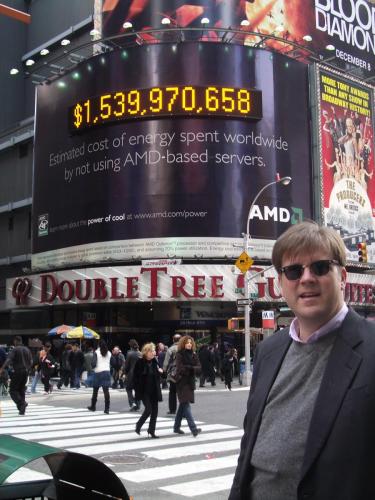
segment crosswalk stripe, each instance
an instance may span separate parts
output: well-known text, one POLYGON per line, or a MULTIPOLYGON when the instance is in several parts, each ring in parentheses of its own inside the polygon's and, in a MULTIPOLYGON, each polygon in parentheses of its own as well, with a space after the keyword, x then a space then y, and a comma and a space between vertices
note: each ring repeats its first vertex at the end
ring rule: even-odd
POLYGON ((235 473, 227 475, 186 482, 163 487, 160 487, 161 490, 177 495, 181 495, 187 497, 194 497, 198 496, 202 498, 204 495, 230 489, 235 473))
MULTIPOLYGON (((40 443, 56 447, 62 447, 66 448, 72 446, 92 445, 93 436, 84 436, 84 437, 68 439, 42 440, 39 441, 40 443)), ((116 432, 111 434, 105 436, 105 440, 108 442, 122 443, 123 442, 137 439, 139 443, 139 437, 134 432, 135 425, 131 427, 123 428, 116 432)), ((165 423, 164 427, 168 428, 161 430, 161 425, 158 425, 157 432, 158 436, 175 436, 173 433, 173 423, 170 421, 165 423)), ((210 431, 216 431, 222 428, 222 425, 216 424, 210 424, 204 427, 210 431)), ((190 443, 190 436, 189 441, 190 443)))
POLYGON ((227 468, 232 468, 236 466, 238 455, 236 454, 222 457, 192 461, 185 463, 164 466, 119 473, 117 475, 122 479, 132 482, 145 482, 156 481, 164 479, 174 479, 178 477, 202 473, 202 471, 212 471, 227 468))
MULTIPOLYGON (((150 457, 160 460, 165 460, 190 456, 205 453, 209 453, 225 451, 239 450, 240 444, 240 440, 230 440, 232 441, 227 441, 212 443, 203 443, 201 444, 198 442, 194 445, 182 447, 159 450, 155 451, 156 450, 144 451, 143 453, 150 457)), ((221 433, 216 439, 221 439, 225 433, 221 433)), ((238 436, 242 435, 242 431, 237 431, 238 436)))
MULTIPOLYGON (((68 417, 74 417, 85 416, 89 415, 87 410, 80 409, 76 410, 64 410, 60 412, 51 410, 47 408, 41 411, 29 410, 27 407, 26 412, 24 417, 23 415, 22 421, 32 422, 40 420, 42 416, 46 414, 52 418, 55 414, 61 418, 68 417)), ((7 414, 3 413, 3 417, 6 417, 8 422, 21 422, 17 409, 17 413, 7 414)))
MULTIPOLYGON (((124 415, 117 413, 112 413, 108 415, 103 415, 99 417, 91 412, 86 411, 80 416, 75 416, 74 414, 69 417, 69 423, 77 423, 81 422, 89 425, 91 421, 100 419, 108 421, 118 419, 120 415, 124 415)), ((20 425, 32 424, 35 425, 41 425, 56 424, 56 418, 37 418, 29 417, 26 415, 21 418, 18 417, 17 422, 20 425)), ((2 423, 2 428, 14 426, 15 421, 11 421, 6 423, 2 423)))
MULTIPOLYGON (((163 438, 156 440, 146 438, 141 441, 138 437, 135 442, 126 443, 126 449, 123 442, 111 443, 105 443, 98 445, 93 445, 78 447, 69 447, 67 450, 90 455, 101 455, 118 451, 127 451, 135 449, 139 451, 151 448, 158 448, 164 446, 170 446, 177 445, 177 448, 169 448, 166 450, 159 450, 154 456, 159 459, 160 457, 159 453, 163 451, 168 452, 177 457, 182 453, 182 456, 187 456, 184 453, 185 447, 179 445, 191 442, 192 438, 191 433, 185 437, 182 436, 163 438)), ((242 436, 242 430, 233 430, 231 431, 225 431, 219 434, 217 432, 201 435, 199 440, 210 441, 220 439, 225 439, 231 437, 242 436)), ((199 453, 192 450, 188 455, 198 454, 199 453)), ((206 447, 208 452, 211 445, 209 442, 206 447)), ((219 449, 224 443, 217 443, 219 449)), ((195 445, 197 450, 199 445, 195 445)), ((150 456, 149 452, 144 452, 150 456)), ((228 441, 228 443, 233 443, 232 441, 228 441)), ((227 448, 231 450, 235 448, 227 448)), ((188 447, 189 449, 194 447, 188 447)))
MULTIPOLYGON (((108 461, 107 455, 113 453, 127 454, 133 452, 165 463, 157 467, 147 466, 149 462, 145 462, 138 468, 130 471, 128 466, 106 464, 115 469, 117 475, 125 484, 130 493, 131 489, 127 484, 155 482, 155 488, 162 494, 176 498, 200 498, 230 489, 238 456, 240 441, 243 431, 236 426, 224 424, 208 424, 196 421, 202 429, 202 433, 194 439, 185 422, 182 428, 186 435, 177 435, 173 433, 174 417, 158 417, 156 433, 160 438, 155 440, 146 437, 147 421, 140 437, 133 431, 141 413, 115 412, 105 415, 101 411, 89 412, 83 408, 72 408, 67 406, 55 407, 44 402, 40 404, 30 402, 25 416, 19 416, 17 409, 12 401, 0 401, 2 415, 0 419, 0 434, 10 434, 28 440, 74 452, 95 456, 100 460, 108 461), (216 457, 216 452, 224 455, 216 457), (184 456, 188 459, 180 463, 184 456)), ((9 478, 10 482, 50 478, 49 475, 24 467, 9 478)))
MULTIPOLYGON (((90 430, 91 422, 89 427, 82 422, 76 423, 67 420, 62 423, 56 423, 43 426, 44 432, 55 431, 62 431, 72 429, 80 429, 82 433, 89 428, 90 430)), ((20 422, 21 424, 10 427, 3 428, 3 422, 1 422, 1 432, 7 434, 13 434, 17 435, 24 432, 33 433, 40 432, 40 426, 33 427, 24 420, 24 417, 20 417, 20 422)), ((133 417, 124 417, 124 414, 117 414, 117 418, 113 419, 107 419, 108 415, 104 416, 102 414, 97 416, 95 420, 93 421, 94 425, 99 425, 103 427, 113 426, 117 425, 121 426, 125 423, 133 421, 133 417)), ((170 421, 170 419, 161 417, 157 422, 170 421)))

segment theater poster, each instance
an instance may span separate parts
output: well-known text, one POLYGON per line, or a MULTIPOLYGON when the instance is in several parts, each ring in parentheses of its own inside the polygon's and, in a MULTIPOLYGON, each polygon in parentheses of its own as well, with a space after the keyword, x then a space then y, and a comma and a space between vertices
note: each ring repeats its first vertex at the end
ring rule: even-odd
POLYGON ((338 73, 318 66, 315 73, 318 102, 318 142, 321 185, 321 215, 325 224, 339 231, 345 242, 350 260, 358 261, 357 243, 367 241, 368 262, 375 262, 375 187, 374 164, 374 88, 356 80, 345 77, 338 73))

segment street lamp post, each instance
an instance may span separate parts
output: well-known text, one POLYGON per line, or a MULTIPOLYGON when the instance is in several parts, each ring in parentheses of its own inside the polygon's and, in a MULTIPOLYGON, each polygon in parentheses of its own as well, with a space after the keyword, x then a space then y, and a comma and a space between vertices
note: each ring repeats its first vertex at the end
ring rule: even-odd
MULTIPOLYGON (((251 369, 251 341, 250 322, 251 306, 249 302, 250 300, 250 278, 248 275, 248 271, 246 271, 244 276, 245 280, 245 296, 248 301, 244 307, 245 321, 245 327, 244 331, 245 337, 245 371, 243 377, 243 385, 250 386, 252 374, 251 369)), ((249 229, 251 214, 254 206, 261 194, 270 186, 280 183, 285 186, 289 184, 292 179, 288 176, 280 178, 278 173, 275 180, 263 186, 253 199, 248 214, 247 218, 246 233, 243 234, 243 251, 248 253, 250 247, 249 243, 250 237, 249 229)))

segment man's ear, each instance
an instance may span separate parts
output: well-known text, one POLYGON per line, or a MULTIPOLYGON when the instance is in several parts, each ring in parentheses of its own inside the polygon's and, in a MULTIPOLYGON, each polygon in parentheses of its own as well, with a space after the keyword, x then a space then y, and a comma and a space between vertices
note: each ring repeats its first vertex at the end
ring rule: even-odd
POLYGON ((347 277, 347 272, 344 266, 341 270, 341 289, 344 290, 346 285, 347 277))

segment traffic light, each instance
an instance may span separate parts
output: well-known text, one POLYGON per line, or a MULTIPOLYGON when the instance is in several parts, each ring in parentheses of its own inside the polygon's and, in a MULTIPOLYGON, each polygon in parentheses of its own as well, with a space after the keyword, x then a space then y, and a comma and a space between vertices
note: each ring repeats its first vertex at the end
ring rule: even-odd
POLYGON ((367 263, 367 246, 366 242, 361 242, 360 244, 359 242, 357 246, 358 250, 358 261, 363 263, 367 263))

